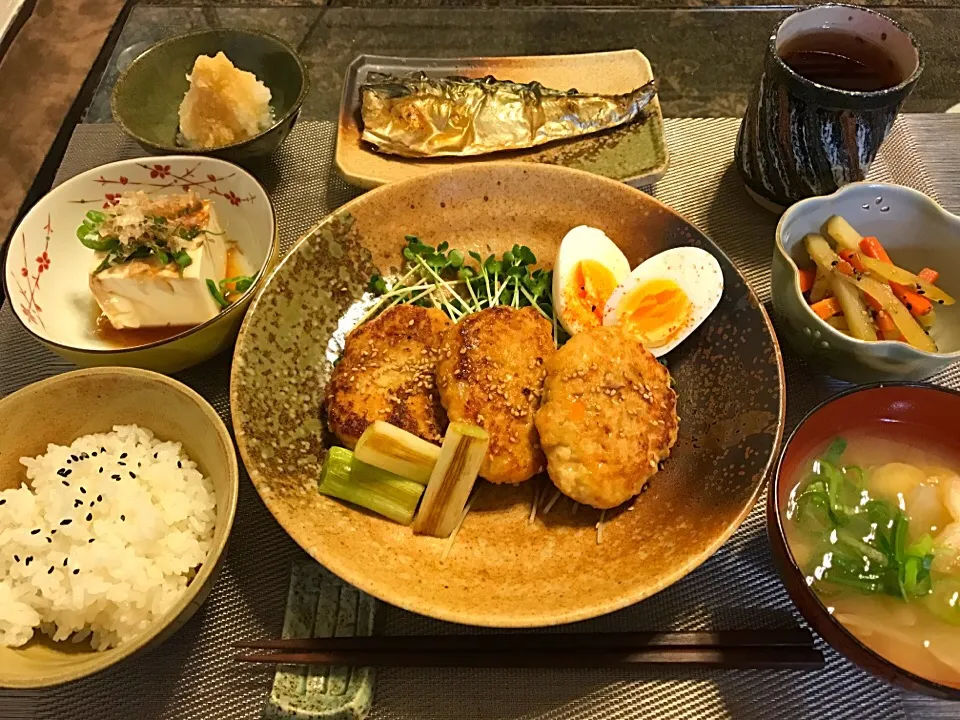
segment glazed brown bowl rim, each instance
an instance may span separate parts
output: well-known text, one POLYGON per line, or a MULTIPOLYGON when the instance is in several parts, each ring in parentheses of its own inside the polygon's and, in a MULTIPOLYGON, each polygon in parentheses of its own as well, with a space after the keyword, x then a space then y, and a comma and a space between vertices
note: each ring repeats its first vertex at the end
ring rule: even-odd
MULTIPOLYGON (((769 542, 782 552, 782 563, 778 553, 774 550, 774 562, 782 583, 796 608, 818 634, 834 651, 867 672, 877 676, 832 641, 830 635, 836 633, 844 636, 855 644, 859 650, 879 664, 890 668, 909 679, 912 684, 928 689, 933 696, 960 701, 960 689, 938 683, 911 672, 867 646, 832 615, 814 591, 806 584, 805 577, 798 565, 786 536, 779 500, 779 490, 784 460, 791 445, 801 430, 816 414, 829 405, 855 394, 889 388, 908 388, 960 397, 960 390, 925 382, 909 381, 884 381, 863 385, 858 385, 832 395, 819 403, 805 414, 783 443, 768 488, 767 509, 767 531, 769 542), (795 588, 802 586, 803 597, 812 601, 812 605, 802 602, 795 588), (787 573, 793 576, 795 583, 787 582, 787 573), (820 631, 823 626, 829 627, 829 634, 820 631)), ((883 678, 887 682, 896 683, 883 678)))
POLYGON ((111 92, 110 106, 113 119, 121 126, 124 131, 141 144, 162 150, 168 154, 191 155, 202 155, 247 147, 276 130, 283 125, 300 110, 310 87, 309 74, 303 60, 292 46, 273 34, 256 30, 222 27, 188 31, 161 40, 153 44, 131 62, 118 77, 111 92), (124 84, 129 81, 129 74, 134 67, 160 48, 176 44, 194 36, 229 34, 239 36, 249 36, 270 40, 294 59, 298 67, 301 84, 300 92, 288 110, 267 128, 248 138, 232 143, 206 148, 195 148, 159 143, 143 136, 129 127, 118 107, 118 95, 124 84))
POLYGON ((799 7, 778 22, 768 41, 768 48, 778 68, 785 73, 793 80, 809 90, 824 93, 835 98, 842 98, 847 100, 866 99, 877 99, 903 92, 917 82, 925 67, 925 55, 914 34, 893 18, 870 7, 845 3, 830 2, 826 3, 799 7), (876 16, 885 20, 907 36, 917 53, 917 66, 911 74, 896 85, 873 91, 857 91, 838 88, 816 82, 799 74, 786 64, 777 51, 777 38, 784 24, 798 14, 816 9, 832 8, 839 7, 876 16))

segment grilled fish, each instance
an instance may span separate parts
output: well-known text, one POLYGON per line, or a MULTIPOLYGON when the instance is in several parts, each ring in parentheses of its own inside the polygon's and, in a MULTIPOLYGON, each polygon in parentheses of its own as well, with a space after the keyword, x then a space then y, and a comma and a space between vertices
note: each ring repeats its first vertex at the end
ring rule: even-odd
POLYGON ((497 80, 491 76, 481 79, 459 77, 429 78, 421 72, 407 78, 371 72, 361 90, 362 138, 380 152, 414 158, 450 156, 467 156, 528 148, 559 140, 575 138, 618 126, 637 119, 657 92, 654 80, 628 93, 619 95, 582 94, 573 89, 566 92, 546 88, 536 82, 525 84, 497 80))

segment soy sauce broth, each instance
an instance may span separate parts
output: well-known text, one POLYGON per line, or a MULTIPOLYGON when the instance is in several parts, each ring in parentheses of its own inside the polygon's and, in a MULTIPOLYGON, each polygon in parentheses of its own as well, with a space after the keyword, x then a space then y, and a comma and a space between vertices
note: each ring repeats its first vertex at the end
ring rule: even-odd
POLYGON ((834 29, 823 29, 815 32, 804 33, 788 40, 778 49, 778 54, 787 66, 801 76, 819 84, 843 90, 863 92, 872 92, 894 87, 905 79, 895 59, 882 47, 857 35, 834 29))
MULTIPOLYGON (((927 534, 934 541, 929 592, 908 599, 882 591, 869 593, 853 587, 818 580, 830 576, 821 569, 837 562, 825 552, 836 548, 823 544, 823 535, 798 519, 793 502, 782 511, 784 528, 790 550, 814 592, 837 620, 866 646, 900 667, 929 680, 960 689, 960 473, 960 458, 956 453, 927 446, 919 438, 890 439, 890 431, 875 431, 846 437, 848 445, 838 464, 852 468, 859 467, 863 472, 859 501, 877 500, 887 504, 894 512, 900 507, 909 519, 906 547, 915 546, 927 534)), ((806 484, 814 461, 827 448, 823 448, 800 466, 800 475, 793 479, 793 499, 806 484)), ((879 543, 860 527, 860 539, 868 539, 871 545, 879 543)), ((861 558, 869 568, 870 558, 861 554, 861 558)))

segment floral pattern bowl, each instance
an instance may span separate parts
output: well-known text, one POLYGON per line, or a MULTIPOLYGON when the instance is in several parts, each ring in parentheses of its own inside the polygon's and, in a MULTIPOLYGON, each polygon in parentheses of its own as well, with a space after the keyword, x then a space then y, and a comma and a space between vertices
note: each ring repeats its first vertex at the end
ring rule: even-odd
POLYGON ((120 161, 89 170, 57 186, 32 208, 11 236, 4 272, 7 295, 15 315, 29 333, 69 361, 81 366, 124 365, 171 373, 205 360, 232 344, 251 298, 262 284, 267 271, 276 263, 279 250, 275 214, 265 190, 249 173, 223 160, 193 156, 171 156, 120 161), (189 191, 211 200, 228 237, 236 243, 256 281, 246 293, 213 319, 167 338, 139 332, 135 339, 121 342, 96 331, 99 309, 87 285, 93 252, 80 243, 75 232, 89 210, 102 210, 116 204, 123 192, 143 191, 150 195, 189 191))
POLYGON ((914 380, 926 378, 960 359, 960 304, 936 307, 937 319, 930 333, 940 351, 935 353, 921 351, 902 342, 888 341, 870 342, 858 340, 841 333, 819 318, 810 308, 800 290, 798 268, 812 266, 804 248, 803 239, 806 234, 818 232, 829 217, 841 214, 863 235, 878 237, 895 262, 915 272, 926 266, 940 271, 938 285, 953 296, 960 296, 960 217, 947 212, 931 198, 913 189, 892 184, 852 183, 829 195, 806 199, 791 206, 778 223, 772 268, 772 290, 774 310, 779 321, 780 337, 806 358, 834 377, 858 383, 894 380, 914 380))

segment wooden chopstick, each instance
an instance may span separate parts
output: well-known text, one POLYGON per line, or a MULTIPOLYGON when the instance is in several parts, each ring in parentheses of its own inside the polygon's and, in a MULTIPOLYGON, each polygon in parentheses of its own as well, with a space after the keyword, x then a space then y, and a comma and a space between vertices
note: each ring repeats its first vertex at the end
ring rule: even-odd
POLYGON ((278 648, 284 652, 256 652, 238 655, 235 659, 241 662, 396 667, 601 668, 679 665, 702 668, 773 668, 810 670, 823 668, 823 655, 814 648, 812 637, 806 630, 781 631, 738 631, 711 633, 634 633, 502 635, 321 638, 243 643, 237 647, 278 648))
POLYGON ((426 650, 513 650, 518 648, 535 650, 570 649, 624 649, 670 647, 713 648, 742 647, 812 647, 813 638, 809 631, 801 628, 758 631, 744 630, 708 632, 558 633, 419 636, 361 636, 317 638, 278 639, 235 643, 234 647, 244 649, 318 651, 363 650, 407 650, 413 647, 426 650))

